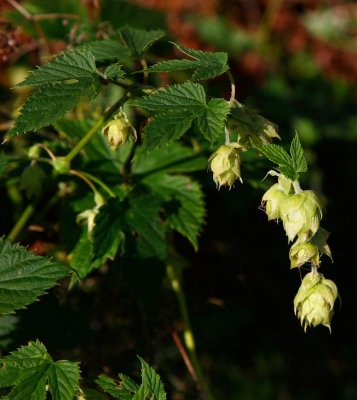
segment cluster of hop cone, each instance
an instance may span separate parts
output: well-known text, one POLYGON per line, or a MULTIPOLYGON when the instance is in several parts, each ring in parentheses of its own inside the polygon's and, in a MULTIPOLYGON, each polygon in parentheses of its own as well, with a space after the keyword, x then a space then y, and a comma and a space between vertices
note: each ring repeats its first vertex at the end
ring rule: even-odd
MULTIPOLYGON (((332 259, 330 249, 327 243, 328 232, 320 226, 322 215, 322 209, 320 201, 315 193, 311 190, 302 190, 298 181, 292 181, 283 175, 275 171, 270 171, 269 174, 278 177, 278 182, 271 186, 262 199, 262 204, 269 220, 282 221, 289 242, 293 242, 289 254, 292 268, 300 268, 305 265, 311 270, 303 279, 297 294, 294 299, 294 310, 305 330, 310 326, 316 327, 321 324, 331 329, 331 322, 335 300, 338 296, 338 291, 334 282, 328 279, 318 272, 321 254, 325 254, 332 259)), ((240 161, 239 154, 243 147, 237 142, 233 142, 221 146, 214 152, 209 161, 214 180, 218 187, 225 186, 232 187, 238 178, 241 182, 240 161)))

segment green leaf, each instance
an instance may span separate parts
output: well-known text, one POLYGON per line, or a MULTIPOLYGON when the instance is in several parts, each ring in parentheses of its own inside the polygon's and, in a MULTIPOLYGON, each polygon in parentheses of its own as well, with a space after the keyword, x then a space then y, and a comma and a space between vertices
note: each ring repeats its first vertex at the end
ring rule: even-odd
POLYGON ((147 149, 151 150, 162 145, 178 139, 190 128, 193 121, 198 117, 198 124, 200 131, 212 144, 219 136, 224 134, 224 123, 230 108, 228 102, 222 99, 213 99, 206 105, 206 97, 203 86, 198 83, 187 82, 179 85, 173 85, 163 91, 158 91, 151 95, 136 100, 133 104, 144 108, 158 114, 144 129, 144 144, 147 149))
POLYGON ((10 136, 25 133, 32 130, 36 130, 42 127, 47 126, 52 124, 62 117, 78 103, 81 97, 86 97, 87 100, 91 100, 97 95, 99 88, 99 79, 89 78, 79 80, 75 83, 67 84, 53 84, 44 86, 34 92, 26 101, 21 109, 21 113, 15 122, 15 124, 8 134, 10 136))
POLYGON ((99 376, 96 380, 96 383, 106 392, 116 399, 125 400, 131 400, 140 387, 128 377, 123 374, 119 374, 120 382, 118 382, 111 378, 104 375, 99 376))
POLYGON ((20 348, 8 356, 1 359, 0 362, 2 366, 0 369, 0 388, 13 387, 6 399, 13 400, 22 400, 26 399, 33 400, 45 400, 46 396, 46 385, 48 384, 53 400, 72 400, 78 387, 80 375, 78 364, 67 361, 60 361, 54 362, 48 353, 44 345, 38 341, 36 341, 20 348))
POLYGON ((143 142, 146 150, 151 150, 178 139, 190 128, 195 116, 189 111, 184 111, 180 113, 172 112, 161 114, 153 118, 152 122, 145 128, 143 136, 143 142))
POLYGON ((66 400, 64 399, 72 400, 76 391, 77 390, 80 376, 80 372, 78 364, 64 360, 54 362, 48 372, 48 378, 51 395, 53 400, 66 400))
POLYGON ((294 168, 297 173, 306 172, 308 168, 306 160, 304 156, 304 152, 301 145, 298 135, 299 134, 295 134, 294 138, 292 141, 290 148, 290 153, 292 160, 294 168))
POLYGON ((136 196, 133 194, 129 200, 129 208, 125 214, 125 219, 135 238, 137 250, 139 254, 142 258, 156 257, 163 259, 166 254, 165 234, 164 227, 159 218, 159 212, 161 208, 161 204, 155 196, 151 195, 140 195, 136 196))
POLYGON ((122 79, 125 75, 125 71, 122 70, 122 65, 118 64, 112 64, 105 69, 103 75, 104 73, 105 78, 111 80, 117 80, 122 79))
POLYGON ((44 257, 34 255, 33 253, 27 251, 24 247, 10 244, 9 241, 0 238, 0 314, 8 314, 33 302, 48 289, 56 285, 57 281, 65 276, 69 273, 69 269, 44 257))
POLYGON ((266 156, 269 160, 278 165, 278 170, 291 180, 296 180, 297 178, 292 162, 292 160, 287 152, 280 146, 273 144, 267 145, 257 145, 256 148, 266 156))
POLYGON ((113 61, 120 62, 124 60, 130 56, 130 49, 121 45, 117 42, 113 40, 97 40, 99 41, 94 41, 86 43, 83 46, 84 49, 92 53, 94 57, 96 62, 100 62, 113 61))
POLYGON ((134 104, 156 113, 163 113, 174 110, 178 112, 185 111, 195 112, 197 113, 202 110, 206 103, 206 95, 203 86, 199 84, 190 82, 184 82, 186 83, 172 85, 165 90, 160 90, 148 96, 145 96, 139 99, 135 100, 134 104))
POLYGON ((79 277, 83 279, 90 273, 93 268, 92 249, 92 243, 88 237, 87 229, 83 230, 83 231, 81 236, 73 250, 71 254, 70 261, 70 265, 72 269, 76 271, 79 277))
POLYGON ((183 176, 172 176, 160 173, 145 178, 144 183, 150 186, 151 190, 158 194, 166 201, 178 202, 179 206, 173 207, 168 217, 169 226, 180 233, 188 239, 197 251, 198 246, 198 237, 203 225, 205 213, 205 206, 203 198, 203 194, 198 183, 187 177, 183 176))
POLYGON ((150 72, 166 72, 190 69, 195 69, 191 78, 193 80, 203 80, 216 77, 228 70, 228 55, 224 52, 206 52, 193 49, 189 49, 174 43, 175 46, 182 52, 195 60, 172 60, 160 62, 154 65, 147 70, 150 72))
POLYGON ((150 30, 138 29, 126 26, 120 30, 120 32, 123 39, 126 44, 132 51, 133 56, 141 57, 143 53, 149 49, 153 43, 165 36, 164 31, 160 30, 150 30))
POLYGON ((149 396, 149 399, 158 400, 166 400, 166 395, 163 384, 161 381, 160 377, 153 368, 148 365, 142 358, 138 356, 141 364, 141 370, 142 380, 141 387, 145 388, 149 396))
POLYGON ((198 119, 198 126, 201 132, 206 138, 209 142, 214 143, 219 137, 224 135, 224 128, 228 113, 230 112, 230 106, 228 102, 222 99, 215 98, 211 100, 207 105, 207 107, 199 114, 198 119))
POLYGON ((102 264, 108 259, 114 259, 118 251, 119 247, 124 241, 124 235, 123 231, 124 225, 123 217, 124 211, 121 203, 116 199, 111 199, 105 204, 99 208, 99 212, 95 219, 95 226, 93 232, 93 260, 102 264))
POLYGON ((60 54, 52 61, 32 71, 30 75, 17 85, 18 87, 25 86, 38 86, 61 82, 73 79, 76 80, 92 78, 96 72, 96 68, 94 56, 87 50, 77 49, 75 50, 67 51, 60 54))
POLYGON ((170 172, 190 172, 199 170, 203 170, 207 168, 207 157, 200 153, 196 153, 194 150, 179 143, 170 143, 166 146, 158 149, 155 149, 148 153, 142 147, 138 147, 132 163, 132 169, 133 174, 146 174, 146 175, 161 171, 170 172))
POLYGON ((141 364, 141 372, 142 380, 140 386, 135 383, 128 377, 122 374, 119 374, 120 382, 118 382, 102 374, 95 382, 106 392, 116 399, 125 400, 166 400, 166 395, 163 384, 160 377, 153 368, 148 365, 142 358, 138 356, 141 364))
POLYGON ((46 175, 42 168, 39 167, 38 164, 32 164, 24 169, 20 177, 20 189, 25 191, 27 198, 31 199, 32 198, 37 196, 41 194, 43 187, 44 182, 46 178, 46 175))

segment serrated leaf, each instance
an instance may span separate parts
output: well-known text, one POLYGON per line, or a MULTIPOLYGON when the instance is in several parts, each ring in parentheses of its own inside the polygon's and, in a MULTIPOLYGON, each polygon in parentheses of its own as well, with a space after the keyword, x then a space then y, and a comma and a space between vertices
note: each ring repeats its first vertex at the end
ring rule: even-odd
POLYGON ((78 80, 91 78, 96 72, 96 68, 94 56, 87 50, 77 49, 75 50, 67 51, 60 54, 52 61, 36 69, 23 81, 18 84, 18 87, 31 85, 36 86, 46 85, 52 83, 60 82, 73 79, 78 80))
POLYGON ((57 281, 65 276, 69 273, 69 269, 44 257, 39 256, 27 251, 24 247, 10 244, 7 240, 0 238, 0 314, 8 314, 33 302, 40 296, 44 294, 46 290, 56 285, 57 281))
POLYGON ((157 113, 163 113, 174 110, 175 111, 185 111, 198 112, 206 105, 206 95, 203 86, 199 84, 190 82, 184 82, 186 83, 172 85, 165 90, 161 90, 149 95, 136 100, 133 104, 157 113))
POLYGON ((207 105, 205 92, 203 86, 198 83, 187 82, 179 85, 173 85, 163 91, 158 91, 151 95, 136 100, 133 104, 147 109, 155 113, 158 113, 144 129, 144 145, 149 150, 178 139, 191 127, 192 122, 198 118, 198 124, 200 131, 210 142, 214 142, 219 136, 224 134, 224 123, 230 108, 229 103, 222 99, 212 99, 207 105))
POLYGON ((122 374, 119 374, 120 382, 118 382, 111 378, 104 375, 99 376, 96 380, 96 383, 106 392, 116 399, 125 400, 131 400, 139 388, 139 386, 128 377, 122 374))
POLYGON ((198 246, 198 237, 203 225, 205 213, 205 205, 203 199, 203 194, 198 183, 187 177, 183 176, 172 176, 165 174, 157 174, 146 178, 143 182, 150 186, 151 190, 158 194, 166 201, 178 202, 179 206, 172 209, 168 217, 169 226, 180 233, 188 239, 197 251, 198 246))
POLYGON ((150 48, 153 43, 165 36, 164 31, 160 30, 150 30, 138 29, 127 26, 125 26, 120 32, 123 39, 127 46, 132 50, 132 55, 140 57, 146 51, 150 48))
POLYGON ((123 231, 124 227, 124 222, 123 217, 124 211, 121 203, 116 199, 111 199, 105 204, 99 208, 99 212, 95 219, 95 225, 92 236, 93 246, 93 260, 102 264, 108 259, 114 259, 118 251, 119 247, 124 241, 124 235, 123 231))
POLYGON ((105 69, 103 75, 104 73, 105 78, 111 80, 117 80, 122 79, 125 75, 125 71, 122 70, 122 65, 118 64, 112 64, 105 69))
POLYGON ((179 143, 169 143, 167 146, 147 152, 141 147, 138 148, 133 159, 131 171, 134 175, 143 174, 148 175, 159 171, 172 172, 190 172, 199 170, 203 170, 207 168, 207 158, 200 153, 196 153, 194 150, 179 143))
POLYGON ((40 88, 33 93, 25 102, 21 109, 21 113, 15 122, 15 124, 8 134, 10 136, 25 133, 29 131, 38 129, 52 124, 62 117, 77 104, 82 96, 86 96, 87 100, 91 100, 97 95, 99 88, 99 83, 98 79, 90 78, 86 78, 70 84, 51 84, 40 88))
POLYGON ((296 180, 297 178, 292 162, 292 160, 287 152, 280 146, 273 144, 267 145, 259 145, 255 147, 266 156, 269 160, 278 165, 277 169, 287 177, 292 180, 296 180))
POLYGON ((165 114, 161 114, 153 118, 150 124, 146 126, 143 132, 143 142, 146 150, 151 150, 178 139, 190 128, 195 116, 189 111, 183 111, 179 113, 175 112, 169 112, 165 114))
POLYGON ((194 59, 195 60, 171 60, 157 63, 148 69, 149 72, 166 72, 190 69, 194 69, 195 70, 191 78, 193 80, 203 80, 216 77, 228 70, 228 55, 224 52, 206 52, 193 49, 189 49, 174 43, 174 44, 180 51, 194 59))
POLYGON ((20 189, 25 191, 27 198, 31 199, 32 198, 37 196, 41 194, 43 187, 44 182, 46 178, 46 175, 42 168, 39 167, 38 164, 32 164, 24 169, 20 177, 20 189))
POLYGON ((124 60, 130 56, 130 49, 127 47, 121 45, 117 42, 113 40, 99 40, 86 43, 83 46, 84 49, 92 53, 94 57, 96 62, 115 61, 120 62, 124 60))
POLYGON ((165 233, 163 225, 159 219, 159 212, 161 208, 161 204, 155 196, 151 195, 134 196, 133 194, 129 200, 129 208, 125 214, 125 219, 135 238, 138 253, 142 258, 157 257, 161 259, 165 258, 166 252, 165 233))
POLYGON ((51 367, 48 371, 48 376, 49 386, 52 397, 53 400, 72 400, 78 387, 80 376, 80 372, 79 367, 77 363, 71 362, 64 360, 53 363, 51 367))
POLYGON ((153 368, 148 365, 142 358, 138 356, 141 364, 141 370, 142 380, 141 387, 144 387, 150 396, 149 398, 155 400, 166 400, 166 395, 163 384, 160 377, 153 368))
POLYGON ((228 102, 223 99, 214 98, 210 101, 205 109, 201 111, 198 117, 198 126, 201 132, 206 138, 209 142, 214 143, 219 137, 224 135, 224 128, 226 119, 228 114, 230 110, 230 106, 228 102))
POLYGON ((292 160, 294 168, 297 173, 306 172, 308 168, 306 160, 304 156, 304 152, 301 145, 298 135, 296 133, 291 143, 290 149, 290 153, 292 160))
POLYGON ((13 387, 6 399, 17 400, 44 400, 46 397, 46 389, 47 383, 53 400, 72 400, 77 389, 80 375, 78 364, 67 361, 60 361, 54 362, 43 345, 38 340, 20 348, 8 356, 1 359, 0 362, 2 366, 0 369, 0 388, 13 387))

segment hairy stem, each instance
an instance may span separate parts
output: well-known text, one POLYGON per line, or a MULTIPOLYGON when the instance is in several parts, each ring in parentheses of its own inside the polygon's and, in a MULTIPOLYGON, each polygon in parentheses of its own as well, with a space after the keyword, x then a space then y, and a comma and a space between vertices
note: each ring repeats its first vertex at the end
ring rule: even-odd
POLYGON ((127 93, 125 93, 122 98, 121 98, 105 113, 103 117, 99 119, 96 123, 75 146, 64 158, 65 162, 70 163, 82 149, 92 138, 96 133, 112 115, 116 112, 118 108, 124 104, 128 97, 127 93))
POLYGON ((171 285, 176 295, 179 307, 180 312, 183 322, 185 326, 183 335, 185 346, 189 354, 191 363, 194 369, 197 379, 197 383, 202 393, 202 398, 205 400, 213 400, 214 398, 209 389, 206 382, 203 374, 201 365, 198 358, 196 351, 196 347, 187 305, 185 295, 182 289, 181 284, 181 280, 177 271, 177 268, 171 265, 167 265, 167 275, 171 283, 171 285))

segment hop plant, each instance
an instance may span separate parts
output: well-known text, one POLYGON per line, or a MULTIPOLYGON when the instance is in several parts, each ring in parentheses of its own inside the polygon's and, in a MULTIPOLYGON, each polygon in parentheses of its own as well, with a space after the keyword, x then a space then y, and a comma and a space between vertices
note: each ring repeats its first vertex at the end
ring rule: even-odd
POLYGON ((330 326, 333 313, 334 302, 338 296, 338 291, 337 287, 333 281, 324 278, 323 275, 317 272, 316 268, 313 268, 312 272, 308 273, 303 280, 297 294, 294 299, 294 311, 300 320, 301 324, 304 327, 305 333, 308 326, 316 327, 321 324, 327 327, 331 332, 331 326, 330 326))
POLYGON ((121 111, 115 115, 113 119, 106 124, 102 130, 102 134, 107 137, 110 145, 113 150, 115 150, 119 147, 124 145, 128 140, 131 136, 135 141, 137 138, 136 131, 128 119, 124 111, 121 111))
POLYGON ((222 145, 212 154, 209 160, 209 166, 213 174, 213 179, 219 189, 222 186, 227 185, 231 188, 234 184, 234 182, 238 179, 242 182, 241 176, 240 165, 241 161, 240 160, 239 151, 238 149, 242 147, 237 142, 233 142, 228 144, 222 145))
POLYGON ((319 228, 322 215, 322 208, 318 198, 314 192, 309 189, 293 195, 289 196, 281 203, 280 210, 284 228, 288 237, 289 241, 293 241, 297 235, 299 241, 305 241, 310 239, 316 233, 319 228))
POLYGON ((280 209, 282 203, 287 197, 291 189, 291 181, 283 175, 279 173, 278 183, 275 184, 263 195, 262 202, 269 220, 279 219, 281 215, 280 209))
POLYGON ((307 241, 309 242, 304 242, 300 243, 298 242, 294 243, 290 250, 289 255, 291 263, 291 268, 300 267, 305 263, 309 262, 313 265, 318 266, 320 261, 319 260, 319 251, 317 246, 313 242, 307 241))

